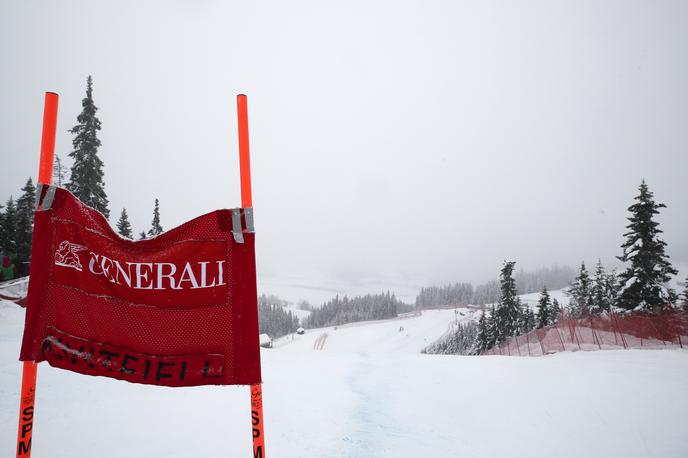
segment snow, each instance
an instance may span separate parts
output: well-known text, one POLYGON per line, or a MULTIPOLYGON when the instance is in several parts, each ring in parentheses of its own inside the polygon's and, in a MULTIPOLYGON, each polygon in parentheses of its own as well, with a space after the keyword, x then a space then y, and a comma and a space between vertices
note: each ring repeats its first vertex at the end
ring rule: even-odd
POLYGON ((259 335, 259 344, 261 347, 272 344, 271 343, 271 339, 268 334, 267 334, 264 333, 259 335))
MULTIPOLYGON (((287 352, 312 350, 321 337, 326 334, 325 342, 321 349, 328 351, 343 352, 390 353, 406 353, 415 354, 445 334, 457 316, 454 309, 442 309, 438 310, 423 310, 419 316, 413 314, 395 319, 354 323, 338 326, 314 329, 307 329, 304 335, 293 334, 280 338, 273 343, 273 347, 287 352)), ((468 309, 455 309, 464 314, 458 316, 462 320, 466 320, 474 316, 476 312, 468 309)))
POLYGON ((308 317, 311 313, 309 310, 305 310, 299 309, 296 305, 292 304, 287 305, 289 306, 283 306, 283 309, 288 312, 290 312, 296 316, 299 320, 300 321, 302 321, 308 317))
POLYGON ((17 279, 4 282, 0 282, 0 295, 10 299, 14 300, 14 298, 21 298, 26 296, 28 289, 28 277, 23 277, 17 279))
MULTIPOLYGON (((519 295, 521 300, 522 304, 527 305, 535 310, 537 306, 538 301, 540 297, 540 292, 536 292, 534 293, 519 295)), ((560 290, 548 291, 550 296, 551 300, 557 299, 557 300, 562 308, 569 303, 569 298, 566 294, 566 290, 562 289, 560 290)))
MULTIPOLYGON (((468 357, 417 354, 419 347, 444 332, 457 315, 451 310, 424 311, 421 316, 310 331, 274 349, 263 349, 265 424, 267 457, 413 457, 440 456, 485 458, 490 457, 688 457, 688 437, 684 428, 688 403, 688 350, 639 350, 563 353, 540 358, 468 357), (312 343, 323 333, 329 334, 322 351, 313 351, 312 343)), ((33 457, 97 457, 102 458, 163 456, 170 458, 195 456, 214 457, 250 456, 251 442, 248 389, 244 387, 201 387, 177 389, 137 385, 99 377, 88 377, 39 365, 33 457)), ((0 456, 11 456, 15 441, 21 364, 17 362, 24 310, 7 301, 0 304, 0 456)))

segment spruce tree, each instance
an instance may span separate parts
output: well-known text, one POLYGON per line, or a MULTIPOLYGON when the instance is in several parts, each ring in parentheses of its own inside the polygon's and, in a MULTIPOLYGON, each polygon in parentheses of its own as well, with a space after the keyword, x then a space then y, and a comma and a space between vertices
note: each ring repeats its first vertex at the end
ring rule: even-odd
POLYGON ((147 236, 145 231, 141 231, 143 232, 140 232, 139 236, 139 240, 143 240, 147 239, 147 236))
POLYGON ((59 187, 62 187, 65 180, 66 175, 66 171, 64 166, 59 155, 55 154, 54 158, 53 169, 53 184, 59 187))
POLYGON ((631 215, 627 218, 630 223, 626 226, 629 231, 624 234, 626 241, 622 244, 623 254, 617 258, 624 263, 631 263, 619 276, 620 293, 616 305, 627 310, 656 310, 675 301, 675 293, 668 285, 672 275, 676 275, 677 271, 669 261, 669 256, 665 254, 666 243, 658 237, 663 231, 658 228, 659 224, 652 218, 659 213, 659 208, 666 208, 666 204, 654 202, 653 194, 643 180, 639 188, 640 194, 635 198, 636 202, 628 208, 631 215))
POLYGON ((557 299, 553 298, 552 302, 551 311, 550 309, 551 323, 552 325, 557 323, 560 318, 562 311, 562 309, 557 299))
POLYGON ((537 319, 535 314, 530 307, 526 306, 522 312, 521 323, 522 323, 519 332, 521 334, 525 334, 531 331, 536 328, 537 323, 537 319))
POLYGON ((489 338, 488 333, 488 325, 484 310, 483 310, 480 317, 478 321, 478 328, 474 346, 473 354, 479 354, 484 351, 488 349, 489 338))
POLYGON ((590 310, 591 298, 591 281, 586 267, 584 262, 582 261, 578 276, 574 280, 567 293, 571 298, 570 306, 572 314, 578 316, 587 316, 590 310))
POLYGON ((602 264, 600 259, 598 259, 592 283, 591 294, 591 304, 590 311, 594 314, 599 314, 610 310, 611 304, 608 299, 607 290, 607 275, 602 264))
POLYGON ((16 235, 15 235, 17 255, 19 265, 29 260, 31 252, 31 246, 33 231, 33 221, 36 190, 30 177, 22 189, 22 195, 17 199, 16 222, 16 235))
POLYGON ((538 311, 537 318, 537 328, 542 328, 552 324, 551 309, 552 305, 550 296, 547 290, 546 286, 544 286, 541 292, 537 307, 538 311))
POLYGON ((606 300, 609 305, 610 312, 612 307, 616 302, 618 291, 618 281, 616 272, 615 268, 611 271, 606 274, 605 283, 605 292, 606 300))
MULTIPOLYGON (((4 252, 4 245, 6 237, 5 234, 5 213, 1 210, 5 207, 1 204, 0 205, 0 255, 4 252)), ((0 264, 2 261, 2 257, 0 256, 0 264)))
POLYGON ((684 283, 685 288, 682 293, 682 302, 683 310, 687 312, 688 312, 688 277, 686 277, 685 285, 684 283))
POLYGON ((148 232, 148 236, 152 236, 153 237, 158 235, 162 233, 163 229, 160 223, 159 201, 156 197, 154 206, 153 217, 151 228, 148 232))
POLYGON ((486 349, 489 349, 495 346, 499 341, 499 332, 496 314, 496 310, 494 305, 492 305, 490 315, 486 318, 487 338, 487 344, 486 349))
POLYGON ((3 220, 3 224, 4 230, 1 232, 3 233, 2 248, 5 254, 15 254, 17 249, 16 237, 17 217, 17 207, 11 195, 5 206, 5 210, 3 220))
POLYGON ((103 162, 98 156, 98 148, 102 145, 96 134, 101 128, 100 120, 96 116, 97 109, 92 98, 92 79, 89 74, 87 82, 86 98, 82 99, 82 111, 77 118, 78 124, 69 131, 76 135, 72 142, 74 149, 69 155, 74 162, 71 168, 70 182, 65 187, 84 203, 101 212, 105 217, 109 218, 108 200, 104 189, 103 170, 103 162))
POLYGON ((500 272, 500 287, 501 295, 497 305, 495 317, 495 324, 497 332, 497 343, 501 342, 508 338, 517 334, 521 327, 522 319, 522 312, 520 300, 518 296, 513 274, 515 262, 505 262, 503 267, 500 272))
POLYGON ((132 239, 133 237, 132 229, 129 221, 127 213, 125 208, 123 208, 118 221, 117 226, 118 232, 122 237, 132 239))

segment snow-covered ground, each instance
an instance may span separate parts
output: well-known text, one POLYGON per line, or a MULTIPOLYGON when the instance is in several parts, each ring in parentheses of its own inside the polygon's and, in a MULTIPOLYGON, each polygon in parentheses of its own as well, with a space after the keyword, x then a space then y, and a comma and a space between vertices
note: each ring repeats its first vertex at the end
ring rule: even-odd
POLYGON ((285 351, 294 351, 313 350, 317 342, 324 341, 322 345, 318 345, 321 350, 345 352, 386 353, 405 353, 416 354, 446 333, 457 318, 461 321, 473 318, 475 311, 465 309, 445 309, 438 310, 424 310, 417 316, 402 317, 395 319, 354 323, 341 326, 313 329, 307 329, 304 335, 289 335, 275 341, 272 347, 285 351))
POLYGON ((7 299, 15 300, 17 298, 25 297, 27 293, 28 289, 28 277, 21 278, 3 282, 0 282, 0 297, 4 297, 7 299))
MULTIPOLYGON (((540 297, 540 292, 533 293, 525 294, 519 296, 523 304, 527 305, 535 310, 537 306, 538 301, 540 297)), ((569 303, 570 299, 565 293, 564 290, 556 290, 552 291, 548 291, 551 299, 557 299, 561 307, 565 307, 569 303)))
MULTIPOLYGON (((347 326, 332 330, 314 330, 276 349, 263 350, 265 417, 268 457, 553 457, 688 457, 688 434, 684 431, 688 408, 688 350, 655 351, 651 350, 564 353, 540 358, 464 357, 417 354, 417 350, 455 319, 454 310, 426 311, 419 317, 347 326), (312 350, 315 340, 327 331, 324 351, 312 350)), ((88 377, 39 365, 33 457, 88 457, 251 457, 249 395, 246 387, 203 387, 176 389, 137 385, 99 377, 88 377)), ((21 365, 17 360, 24 311, 9 302, 0 302, 0 456, 13 456, 21 365)))
POLYGON ((309 310, 303 310, 299 308, 296 305, 292 304, 287 305, 289 306, 284 306, 283 309, 292 313, 293 314, 301 321, 307 318, 311 313, 309 310))

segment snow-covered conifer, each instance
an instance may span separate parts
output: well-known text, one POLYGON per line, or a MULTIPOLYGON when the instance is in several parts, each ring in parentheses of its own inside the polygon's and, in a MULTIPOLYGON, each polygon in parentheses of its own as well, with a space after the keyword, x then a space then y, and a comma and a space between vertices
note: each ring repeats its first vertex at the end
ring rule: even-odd
POLYGON ((494 317, 497 334, 497 344, 512 336, 516 335, 522 327, 522 311, 520 299, 517 294, 517 290, 513 276, 515 262, 505 262, 500 272, 500 290, 501 294, 494 317))
POLYGON ((562 312, 562 309, 560 305, 558 300, 555 298, 553 298, 550 312, 551 320, 551 324, 556 324, 560 317, 562 312))
POLYGON ((17 257, 20 264, 29 260, 31 253, 31 247, 33 231, 33 221, 36 190, 31 178, 29 178, 22 190, 22 195, 17 199, 16 214, 16 233, 15 237, 17 257))
POLYGON ((682 293, 682 304, 684 311, 688 311, 688 277, 687 275, 684 286, 686 286, 685 287, 682 293))
POLYGON ((590 277, 584 262, 582 261, 578 276, 574 280, 567 292, 567 293, 571 298, 570 304, 571 314, 579 316, 585 316, 590 312, 591 296, 591 282, 590 277))
POLYGON ((526 306, 523 310, 521 320, 520 334, 525 334, 531 331, 536 328, 537 323, 537 319, 535 314, 530 307, 526 306))
MULTIPOLYGON (((1 204, 0 205, 0 252, 3 251, 4 242, 5 238, 5 215, 3 211, 1 210, 5 207, 1 204)), ((2 262, 1 258, 0 262, 2 262)))
POLYGON ((499 341, 499 333, 497 320, 496 315, 496 310, 494 304, 491 307, 490 316, 486 317, 487 339, 487 344, 486 349, 489 349, 496 345, 499 341))
POLYGON ((484 310, 483 310, 478 321, 478 325, 477 334, 475 339, 474 348, 473 354, 479 354, 484 351, 488 349, 489 338, 488 333, 487 319, 484 310))
POLYGON ((123 208, 118 221, 117 224, 118 233, 123 237, 131 239, 133 236, 131 225, 128 219, 128 215, 125 208, 123 208))
POLYGON ((659 223, 653 220, 654 215, 658 214, 660 208, 667 208, 663 203, 656 203, 644 180, 639 187, 640 194, 635 198, 636 202, 628 208, 631 215, 627 218, 630 223, 626 226, 629 231, 624 234, 626 241, 622 244, 623 254, 617 258, 624 263, 631 263, 625 270, 619 274, 619 282, 620 290, 616 305, 627 310, 655 310, 674 302, 676 298, 675 293, 668 285, 672 275, 676 275, 677 271, 673 268, 665 251, 666 243, 658 237, 663 231, 659 229, 659 223))
POLYGON ((610 309, 616 302, 619 287, 618 282, 617 274, 615 269, 613 269, 606 274, 605 283, 605 293, 607 300, 610 305, 610 309))
POLYGON ((156 236, 162 233, 163 229, 161 225, 160 220, 159 202, 156 197, 154 206, 153 217, 151 228, 148 232, 148 236, 156 236))
POLYGON ((7 254, 12 253, 16 253, 17 245, 16 239, 17 211, 16 204, 11 195, 5 206, 5 211, 3 215, 3 230, 1 231, 2 239, 0 242, 0 248, 7 254))
POLYGON ((552 305, 550 296, 547 290, 546 286, 544 286, 541 292, 538 302, 537 311, 538 309, 537 318, 537 328, 542 328, 551 324, 552 324, 551 307, 552 305))
POLYGON ((96 116, 97 109, 92 98, 92 79, 89 74, 87 81, 86 97, 82 101, 82 111, 77 118, 78 124, 69 131, 76 135, 72 142, 74 149, 69 155, 74 161, 71 170, 70 181, 66 186, 72 193, 84 203, 101 212, 105 217, 109 217, 108 200, 104 189, 103 170, 103 162, 98 156, 98 148, 102 145, 97 136, 97 131, 101 129, 101 122, 96 116))
POLYGON ((53 169, 53 184, 61 188, 65 182, 66 174, 66 170, 59 155, 55 154, 54 158, 53 169))
POLYGON ((592 282, 590 306, 590 312, 594 314, 598 314, 609 311, 611 306, 607 293, 607 274, 605 271, 600 259, 599 258, 596 266, 595 273, 592 282))

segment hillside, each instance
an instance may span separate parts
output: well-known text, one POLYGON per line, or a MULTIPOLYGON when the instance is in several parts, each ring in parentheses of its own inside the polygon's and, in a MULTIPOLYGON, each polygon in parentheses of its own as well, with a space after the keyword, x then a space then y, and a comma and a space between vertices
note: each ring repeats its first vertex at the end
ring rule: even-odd
POLYGON ((390 353, 419 353, 423 348, 439 338, 446 332, 457 317, 463 320, 469 319, 476 312, 466 309, 457 309, 461 315, 457 315, 452 308, 441 310, 423 310, 417 315, 409 314, 396 319, 352 323, 346 325, 312 329, 307 329, 304 335, 289 335, 277 340, 274 344, 274 349, 281 351, 303 351, 316 349, 343 352, 390 353))

